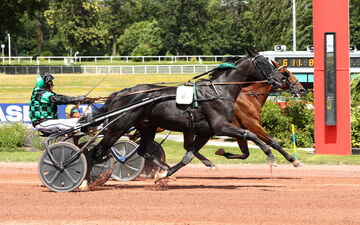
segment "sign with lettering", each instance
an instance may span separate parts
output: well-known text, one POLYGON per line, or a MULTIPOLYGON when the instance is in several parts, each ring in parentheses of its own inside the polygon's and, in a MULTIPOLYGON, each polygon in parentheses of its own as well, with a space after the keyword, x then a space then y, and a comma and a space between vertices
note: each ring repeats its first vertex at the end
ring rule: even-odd
MULTIPOLYGON (((18 122, 31 123, 31 120, 29 116, 29 104, 10 103, 8 104, 0 104, 0 122, 18 122)), ((59 105, 58 107, 59 119, 67 119, 65 111, 67 105, 59 105)), ((79 107, 80 109, 81 114, 82 113, 86 110, 87 106, 88 105, 80 105, 79 107)), ((96 104, 95 106, 98 108, 102 106, 102 104, 96 104)), ((89 112, 94 109, 88 108, 89 112)))

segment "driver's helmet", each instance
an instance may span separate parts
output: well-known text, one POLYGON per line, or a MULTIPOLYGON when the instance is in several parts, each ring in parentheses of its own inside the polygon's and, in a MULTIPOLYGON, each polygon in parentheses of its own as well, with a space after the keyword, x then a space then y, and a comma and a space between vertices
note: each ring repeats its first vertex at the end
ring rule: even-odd
POLYGON ((80 111, 79 110, 79 109, 74 107, 76 106, 74 105, 68 105, 65 110, 66 115, 68 118, 72 118, 73 114, 80 111))
POLYGON ((50 73, 40 73, 36 80, 36 86, 40 88, 48 87, 49 86, 49 82, 55 79, 54 78, 50 73))

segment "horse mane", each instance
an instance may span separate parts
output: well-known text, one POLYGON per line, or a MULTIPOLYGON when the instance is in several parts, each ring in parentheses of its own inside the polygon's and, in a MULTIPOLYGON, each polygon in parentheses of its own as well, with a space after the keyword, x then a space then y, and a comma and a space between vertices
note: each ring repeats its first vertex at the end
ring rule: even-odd
MULTIPOLYGON (((223 63, 227 62, 234 63, 235 65, 244 60, 244 59, 248 57, 249 56, 228 56, 230 57, 226 57, 223 61, 223 63)), ((215 70, 209 74, 210 80, 212 80, 216 79, 225 72, 228 71, 229 71, 229 69, 223 70, 225 69, 217 69, 215 70)))

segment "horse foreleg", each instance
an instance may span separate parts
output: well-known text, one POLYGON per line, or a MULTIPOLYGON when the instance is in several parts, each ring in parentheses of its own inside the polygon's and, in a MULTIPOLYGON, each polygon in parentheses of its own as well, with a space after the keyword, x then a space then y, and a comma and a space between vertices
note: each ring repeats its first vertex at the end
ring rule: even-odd
POLYGON ((277 150, 281 154, 290 162, 292 163, 294 167, 299 167, 303 165, 303 164, 304 163, 299 160, 294 158, 283 149, 282 148, 277 142, 270 137, 268 137, 269 142, 264 141, 267 143, 273 148, 277 150))
MULTIPOLYGON (((199 159, 205 166, 210 167, 210 171, 211 170, 215 168, 217 166, 208 159, 197 151, 195 152, 194 153, 195 157, 199 159)), ((184 148, 187 149, 188 149, 191 144, 193 143, 195 135, 191 133, 183 133, 184 137, 184 148)))
POLYGON ((225 153, 225 149, 221 148, 216 151, 215 154, 218 155, 226 157, 228 159, 240 159, 244 160, 244 159, 248 158, 249 154, 249 151, 247 141, 245 138, 237 138, 237 141, 240 148, 242 152, 242 154, 234 154, 226 152, 225 153))
POLYGON ((296 159, 289 154, 273 139, 270 136, 263 128, 260 124, 257 124, 257 126, 253 126, 251 130, 255 133, 256 133, 259 138, 271 147, 276 150, 282 155, 290 162, 292 163, 294 167, 299 167, 303 165, 303 163, 299 160, 296 159))

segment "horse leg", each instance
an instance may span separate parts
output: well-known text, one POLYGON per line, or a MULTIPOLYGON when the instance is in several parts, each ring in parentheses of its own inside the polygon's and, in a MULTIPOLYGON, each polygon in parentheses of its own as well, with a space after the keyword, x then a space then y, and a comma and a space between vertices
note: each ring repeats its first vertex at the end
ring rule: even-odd
POLYGON ((155 175, 154 180, 156 184, 159 180, 160 180, 166 177, 168 177, 172 175, 180 169, 186 165, 191 162, 194 157, 194 153, 200 150, 207 142, 210 138, 210 136, 196 136, 196 137, 192 144, 189 146, 185 155, 180 162, 175 165, 168 170, 166 170, 162 173, 161 174, 157 172, 155 175))
POLYGON ((82 191, 86 191, 90 189, 88 185, 88 178, 93 166, 98 158, 99 160, 103 156, 108 153, 110 149, 116 142, 120 137, 126 133, 131 126, 134 120, 141 112, 134 112, 131 114, 125 114, 119 121, 120 117, 114 119, 113 117, 114 121, 110 121, 111 125, 108 126, 103 138, 94 148, 92 148, 90 153, 87 153, 89 158, 87 161, 88 165, 87 169, 87 173, 82 184, 78 187, 82 191))
POLYGON ((247 141, 245 138, 237 138, 237 141, 240 148, 242 152, 242 154, 234 154, 226 152, 225 151, 223 148, 218 149, 215 153, 217 155, 223 156, 227 158, 228 159, 240 159, 244 160, 244 159, 248 158, 249 155, 249 151, 247 141))
POLYGON ((226 136, 238 138, 245 138, 252 141, 268 156, 267 159, 268 163, 272 165, 276 165, 276 161, 274 156, 269 147, 265 144, 253 133, 247 130, 238 127, 230 123, 219 120, 213 122, 212 126, 214 130, 216 135, 221 136, 226 136))
POLYGON ((146 159, 147 159, 156 165, 165 170, 169 170, 170 166, 160 160, 160 159, 153 155, 153 148, 151 148, 153 140, 154 140, 156 133, 157 128, 155 127, 142 127, 139 131, 141 136, 140 143, 140 145, 137 151, 138 154, 146 159))
MULTIPOLYGON (((200 153, 197 151, 195 152, 194 153, 195 157, 199 159, 205 166, 210 167, 210 171, 211 170, 215 168, 217 166, 208 159, 200 153)), ((183 133, 184 137, 184 149, 186 149, 187 150, 194 140, 194 137, 195 135, 191 133, 183 133)))
POLYGON ((294 158, 283 149, 282 148, 275 140, 271 138, 267 132, 262 128, 260 124, 257 125, 259 126, 254 127, 254 131, 258 136, 263 141, 270 146, 275 149, 283 155, 288 161, 292 163, 294 167, 299 167, 303 165, 303 164, 301 161, 294 158))
POLYGON ((303 165, 303 164, 304 163, 299 160, 294 158, 284 150, 282 148, 277 142, 270 137, 268 137, 269 142, 268 143, 271 147, 275 149, 283 155, 288 161, 292 163, 294 167, 299 167, 303 165))
POLYGON ((89 185, 88 184, 88 178, 93 167, 97 159, 101 158, 101 156, 109 151, 109 150, 123 134, 124 131, 125 134, 125 129, 123 132, 117 132, 120 130, 114 129, 116 130, 111 130, 111 128, 109 128, 107 133, 104 137, 90 152, 86 152, 87 164, 87 172, 83 182, 82 183, 79 187, 80 192, 81 191, 89 191, 90 189, 89 185))

